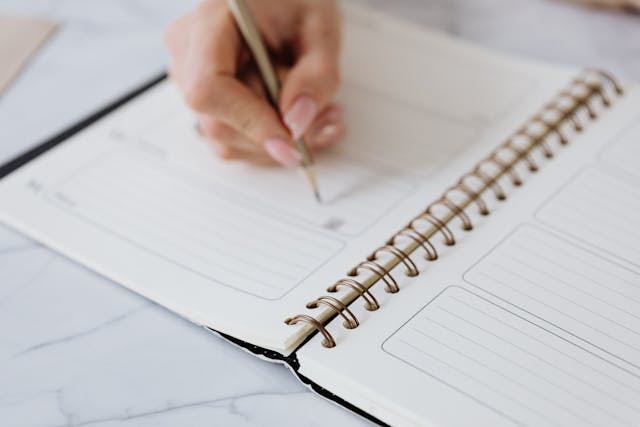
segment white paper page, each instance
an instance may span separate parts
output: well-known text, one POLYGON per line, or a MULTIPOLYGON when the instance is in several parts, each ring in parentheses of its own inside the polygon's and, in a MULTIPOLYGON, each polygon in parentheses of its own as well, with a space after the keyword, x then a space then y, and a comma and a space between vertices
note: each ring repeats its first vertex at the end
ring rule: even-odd
POLYGON ((382 308, 369 313, 358 300, 350 306, 360 321, 359 328, 347 330, 334 320, 328 327, 338 346, 328 349, 322 347, 318 335, 297 352, 303 374, 352 403, 392 425, 593 426, 635 426, 640 418, 640 260, 639 256, 640 173, 629 165, 640 164, 638 132, 640 89, 634 88, 566 147, 558 148, 553 160, 540 161, 542 170, 535 174, 523 172, 525 184, 520 188, 509 187, 507 202, 490 202, 493 212, 484 218, 469 209, 476 227, 467 233, 452 226, 459 242, 453 247, 440 246, 441 258, 433 262, 417 261, 423 271, 417 278, 404 277, 400 266, 393 271, 402 291, 387 295, 378 284, 372 290, 382 308))
POLYGON ((344 85, 339 97, 347 112, 349 136, 340 147, 317 157, 317 172, 325 204, 317 205, 298 171, 220 161, 207 143, 195 133, 193 116, 184 106, 173 85, 163 82, 105 119, 0 181, 0 219, 80 262, 196 322, 260 346, 288 354, 308 331, 284 325, 284 318, 342 275, 348 267, 441 191, 442 185, 470 165, 479 153, 491 147, 568 81, 567 71, 502 59, 486 52, 364 12, 350 10, 345 14, 344 85))

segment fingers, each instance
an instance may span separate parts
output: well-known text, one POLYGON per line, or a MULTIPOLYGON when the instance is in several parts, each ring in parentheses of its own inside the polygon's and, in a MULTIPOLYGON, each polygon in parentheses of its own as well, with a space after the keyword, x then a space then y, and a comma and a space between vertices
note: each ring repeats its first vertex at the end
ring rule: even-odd
POLYGON ((309 130, 305 136, 305 140, 312 151, 314 151, 331 146, 341 140, 346 135, 346 130, 342 108, 338 106, 332 105, 322 112, 311 126, 309 130))
POLYGON ((288 131, 282 124, 276 111, 269 105, 267 101, 259 97, 242 82, 231 76, 221 75, 213 75, 206 79, 196 80, 193 85, 187 88, 184 95, 187 105, 198 113, 210 115, 230 126, 257 144, 262 144, 269 139, 280 139, 286 141, 291 140, 288 131))
POLYGON ((291 166, 299 164, 300 157, 293 144, 293 137, 305 136, 311 149, 332 144, 345 132, 341 114, 329 104, 338 86, 338 67, 337 63, 339 39, 336 4, 332 1, 291 2, 279 12, 256 2, 257 21, 279 31, 266 31, 265 36, 271 47, 277 50, 288 45, 293 48, 294 64, 290 69, 278 68, 283 83, 278 112, 265 100, 262 85, 254 72, 247 68, 251 59, 236 29, 234 20, 223 0, 206 0, 192 13, 175 21, 165 30, 164 41, 171 58, 169 73, 182 92, 186 104, 197 113, 203 134, 212 141, 217 153, 223 158, 270 157, 285 165, 291 166))
POLYGON ((163 36, 165 46, 169 52, 171 61, 171 68, 174 73, 173 78, 183 90, 194 80, 212 72, 222 72, 233 73, 236 67, 235 56, 241 46, 239 37, 228 18, 223 2, 216 0, 209 0, 201 3, 196 10, 172 22, 166 29, 163 36))
MULTIPOLYGON (((214 119, 208 115, 199 115, 199 128, 202 134, 210 141, 217 155, 221 158, 228 160, 245 160, 256 163, 269 163, 269 159, 274 160, 282 164, 296 166, 300 160, 297 155, 291 156, 288 151, 282 152, 282 148, 276 143, 269 142, 263 146, 256 145, 244 135, 221 121, 214 119)), ((304 136, 306 144, 312 152, 331 146, 338 142, 345 135, 345 128, 342 108, 331 104, 321 113, 310 127, 309 132, 304 136)))
POLYGON ((340 38, 340 28, 338 11, 333 2, 314 3, 313 9, 307 12, 301 21, 297 36, 297 42, 296 61, 283 83, 279 106, 283 114, 283 120, 295 138, 307 132, 319 112, 323 111, 331 101, 337 90, 339 83, 339 69, 338 62, 340 38))
POLYGON ((288 129, 283 125, 278 114, 269 103, 254 92, 236 77, 238 62, 242 47, 232 16, 221 1, 208 1, 201 4, 195 12, 171 25, 165 35, 165 43, 172 56, 170 72, 182 91, 186 104, 196 112, 222 122, 242 134, 256 145, 263 145, 270 141, 270 145, 288 145, 292 156, 298 155, 292 147, 291 139, 288 129))
POLYGON ((244 83, 235 78, 238 70, 237 58, 241 48, 233 19, 226 9, 218 6, 222 3, 209 1, 201 4, 191 20, 186 25, 188 31, 186 49, 179 54, 181 57, 174 68, 178 84, 181 88, 187 105, 198 113, 210 115, 226 123, 255 141, 263 141, 271 137, 288 138, 288 132, 280 123, 279 118, 267 102, 255 94, 244 83))
POLYGON ((201 133, 211 141, 217 155, 221 158, 228 160, 238 159, 249 160, 255 162, 263 162, 269 156, 280 164, 291 167, 297 166, 300 162, 301 158, 298 152, 292 149, 288 143, 275 138, 266 140, 263 145, 257 145, 250 139, 227 124, 208 115, 200 115, 200 126, 201 133))
POLYGON ((218 156, 224 159, 238 158, 250 154, 256 154, 261 151, 255 144, 240 133, 223 122, 206 115, 199 115, 199 129, 202 135, 206 137, 212 144, 218 156))

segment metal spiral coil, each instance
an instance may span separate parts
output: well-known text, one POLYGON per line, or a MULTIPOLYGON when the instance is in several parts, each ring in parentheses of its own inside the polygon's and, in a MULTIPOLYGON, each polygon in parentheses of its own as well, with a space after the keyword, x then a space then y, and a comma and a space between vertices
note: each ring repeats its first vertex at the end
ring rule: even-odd
POLYGON ((285 320, 286 324, 306 323, 323 335, 322 345, 328 348, 334 347, 336 342, 324 325, 337 316, 342 316, 344 328, 353 329, 359 326, 359 321, 348 307, 354 300, 363 299, 365 310, 374 311, 380 309, 380 304, 370 291, 372 286, 380 282, 384 283, 386 292, 394 294, 401 290, 391 271, 401 263, 405 268, 405 274, 411 277, 419 276, 420 272, 411 255, 422 248, 425 260, 434 261, 438 259, 438 251, 431 240, 439 233, 443 239, 442 243, 446 246, 456 245, 456 237, 449 224, 457 217, 463 231, 473 230, 472 220, 466 210, 474 204, 480 216, 490 215, 485 193, 491 193, 497 202, 506 200, 507 196, 499 179, 505 176, 515 188, 521 186, 523 181, 515 166, 523 163, 532 174, 541 167, 533 156, 537 149, 547 160, 554 156, 550 143, 555 140, 560 147, 569 144, 568 130, 577 133, 583 132, 585 117, 588 121, 597 119, 599 109, 611 106, 611 96, 623 96, 623 89, 613 77, 606 72, 595 70, 587 70, 575 79, 549 103, 520 128, 450 187, 442 195, 375 251, 364 261, 347 272, 348 277, 340 280, 327 288, 327 292, 336 294, 342 286, 356 293, 347 303, 333 296, 321 296, 307 304, 308 309, 313 310, 323 306, 328 308, 331 315, 321 321, 309 315, 301 314, 285 320), (391 255, 391 259, 384 263, 379 258, 384 253, 391 255), (361 280, 355 280, 364 271, 371 275, 361 280), (438 209, 447 211, 444 217, 435 215, 438 209))

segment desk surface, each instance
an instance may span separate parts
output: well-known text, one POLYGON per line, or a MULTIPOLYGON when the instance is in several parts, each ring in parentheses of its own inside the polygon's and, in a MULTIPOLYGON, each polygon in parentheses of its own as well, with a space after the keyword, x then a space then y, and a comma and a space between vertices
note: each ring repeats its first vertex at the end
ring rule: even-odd
MULTIPOLYGON (((0 419, 8 426, 115 426, 310 425, 367 425, 364 421, 310 393, 283 367, 256 359, 216 337, 7 228, 0 225, 0 419)), ((0 163, 71 123, 161 70, 166 59, 159 41, 162 26, 196 1, 146 0, 115 0, 102 2, 2 0, 0 13, 38 14, 63 23, 59 31, 34 60, 23 75, 0 100, 0 163)), ((576 8, 557 1, 513 0, 359 0, 391 13, 507 52, 578 65, 597 65, 612 70, 622 77, 640 81, 640 17, 576 8)))

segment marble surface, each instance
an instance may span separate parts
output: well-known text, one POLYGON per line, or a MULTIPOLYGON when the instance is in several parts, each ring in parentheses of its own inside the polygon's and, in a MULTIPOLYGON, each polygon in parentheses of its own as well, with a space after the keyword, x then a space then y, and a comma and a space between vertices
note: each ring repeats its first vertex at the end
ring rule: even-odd
MULTIPOLYGON (((256 359, 201 329, 9 229, 0 225, 0 423, 4 426, 85 426, 108 427, 142 426, 369 425, 365 421, 312 394, 283 367, 256 359)), ((6 94, 0 96, 0 163, 27 148, 163 69, 166 58, 159 41, 161 29, 171 18, 192 7, 195 1, 147 0, 0 0, 0 13, 35 14, 60 22, 60 29, 6 94)), ((530 0, 359 0, 387 12, 476 41, 500 50, 529 57, 580 65, 598 65, 640 82, 640 17, 579 8, 556 1, 530 0)))

